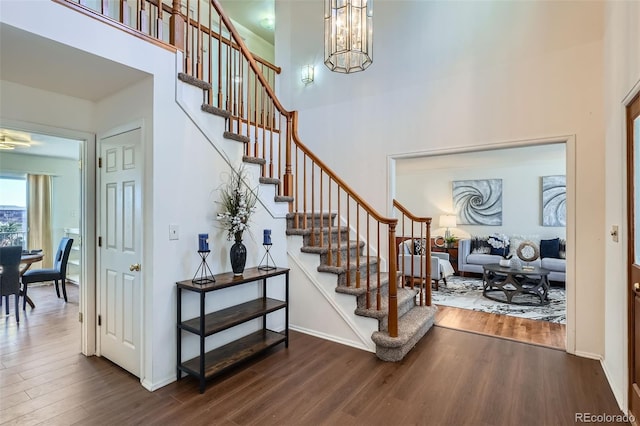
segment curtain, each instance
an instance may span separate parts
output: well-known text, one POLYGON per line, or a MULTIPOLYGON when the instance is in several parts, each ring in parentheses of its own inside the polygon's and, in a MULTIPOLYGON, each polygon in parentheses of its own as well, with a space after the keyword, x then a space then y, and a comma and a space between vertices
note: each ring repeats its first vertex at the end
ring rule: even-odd
POLYGON ((28 234, 28 249, 43 249, 45 254, 42 264, 42 268, 51 268, 57 247, 53 247, 52 243, 51 220, 51 176, 47 175, 35 175, 29 174, 27 177, 27 212, 28 234))

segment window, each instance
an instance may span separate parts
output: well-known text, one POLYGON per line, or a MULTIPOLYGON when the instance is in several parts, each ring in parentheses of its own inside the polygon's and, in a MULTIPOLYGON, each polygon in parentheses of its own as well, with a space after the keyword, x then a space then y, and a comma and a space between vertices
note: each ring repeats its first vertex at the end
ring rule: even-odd
POLYGON ((26 235, 27 229, 26 206, 27 194, 26 179, 23 177, 16 178, 6 177, 0 177, 0 246, 6 246, 19 245, 26 248, 26 235))

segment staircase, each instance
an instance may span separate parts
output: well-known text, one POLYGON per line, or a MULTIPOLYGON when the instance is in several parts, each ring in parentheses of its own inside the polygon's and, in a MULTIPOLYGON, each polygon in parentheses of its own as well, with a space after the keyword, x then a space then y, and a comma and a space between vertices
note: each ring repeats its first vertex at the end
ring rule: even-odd
POLYGON ((380 271, 376 256, 368 259, 365 255, 365 242, 347 241, 351 230, 345 227, 338 227, 335 220, 337 215, 325 213, 306 214, 306 222, 300 213, 287 214, 287 234, 303 236, 303 244, 300 250, 305 253, 314 253, 318 255, 319 262, 317 274, 331 274, 335 276, 336 283, 335 292, 354 296, 354 314, 378 320, 378 330, 373 332, 371 338, 376 346, 376 356, 385 361, 400 361, 415 344, 424 336, 434 323, 436 306, 420 306, 415 302, 419 290, 402 286, 400 271, 393 277, 389 277, 389 273, 380 271), (389 285, 395 285, 397 289, 398 323, 398 337, 390 337, 388 330, 388 303, 389 285), (372 308, 372 300, 380 303, 380 309, 372 308), (306 227, 301 228, 294 225, 296 221, 300 223, 307 223, 306 227), (328 254, 330 249, 333 253, 330 260, 328 254), (338 267, 338 258, 342 264, 338 267))

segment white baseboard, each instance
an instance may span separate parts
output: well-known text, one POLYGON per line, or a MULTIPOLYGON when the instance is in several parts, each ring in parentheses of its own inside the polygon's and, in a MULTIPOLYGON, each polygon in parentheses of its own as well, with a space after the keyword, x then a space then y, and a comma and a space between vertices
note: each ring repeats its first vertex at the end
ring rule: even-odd
POLYGON ((176 381, 176 377, 174 376, 170 376, 158 382, 154 383, 151 382, 147 380, 146 379, 141 381, 141 385, 146 389, 152 392, 161 388, 167 385, 176 381))
POLYGON ((360 342, 342 339, 335 336, 304 328, 293 325, 290 325, 290 330, 292 330, 316 337, 326 340, 331 341, 358 349, 373 353, 375 353, 375 351, 364 345, 360 342))
POLYGON ((606 366, 605 360, 601 360, 600 363, 604 372, 605 376, 617 402, 619 407, 623 413, 627 414, 629 410, 628 403, 624 396, 625 392, 614 388, 612 384, 611 376, 606 366))
POLYGON ((583 351, 575 351, 574 355, 585 358, 597 360, 601 362, 602 362, 602 357, 601 355, 583 351))

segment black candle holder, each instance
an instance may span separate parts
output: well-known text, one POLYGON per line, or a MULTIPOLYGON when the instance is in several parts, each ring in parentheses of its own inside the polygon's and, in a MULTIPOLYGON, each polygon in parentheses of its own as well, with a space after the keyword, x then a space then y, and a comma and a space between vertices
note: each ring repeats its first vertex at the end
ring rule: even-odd
POLYGON ((272 244, 263 244, 263 247, 265 247, 265 253, 262 258, 258 267, 259 270, 264 270, 266 271, 276 269, 275 263, 273 259, 270 254, 270 251, 272 244), (270 266, 269 261, 271 261, 271 265, 270 266))
POLYGON ((199 254, 202 260, 200 265, 196 271, 192 280, 192 283, 202 285, 215 282, 215 278, 206 261, 206 257, 210 254, 210 250, 198 250, 198 254, 199 254))

